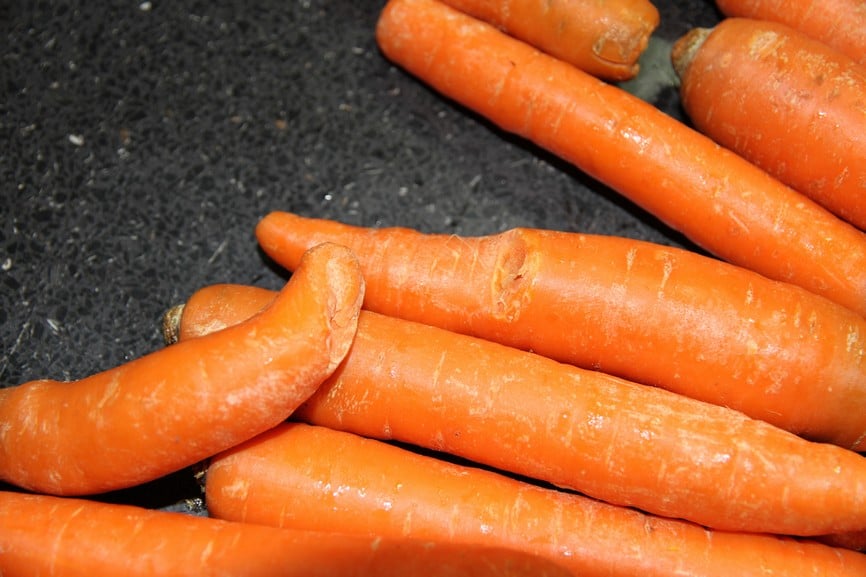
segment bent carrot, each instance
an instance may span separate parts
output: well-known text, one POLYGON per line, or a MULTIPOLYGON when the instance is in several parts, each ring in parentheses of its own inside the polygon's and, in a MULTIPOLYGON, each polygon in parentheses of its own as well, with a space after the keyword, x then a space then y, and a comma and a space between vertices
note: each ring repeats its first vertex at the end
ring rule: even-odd
POLYGON ((680 77, 680 92, 684 109, 698 129, 861 229, 866 228, 866 68, 822 43, 781 24, 744 18, 728 18, 712 28, 694 28, 674 44, 670 58, 680 77))
POLYGON ((354 336, 364 287, 357 260, 345 247, 326 245, 311 249, 279 297, 267 311, 239 326, 142 357, 123 365, 74 382, 35 381, 0 391, 0 479, 37 492, 61 494, 87 494, 128 487, 153 479, 195 463, 283 421, 301 402, 305 401, 342 360, 354 336))
POLYGON ((608 80, 619 81, 633 78, 639 72, 639 58, 648 45, 649 37, 659 24, 659 14, 657 8, 647 0, 577 0, 566 2, 551 2, 547 0, 445 0, 447 4, 463 12, 492 24, 507 33, 581 69, 594 76, 608 80))
POLYGON ((716 256, 775 279, 800 285, 866 315, 866 235, 741 157, 633 95, 590 76, 435 0, 390 0, 381 14, 377 28, 378 43, 386 57, 442 94, 480 114, 504 130, 519 135, 548 150, 607 185, 716 256))
POLYGON ((536 486, 493 472, 449 462, 348 433, 296 423, 285 423, 213 459, 206 475, 206 497, 209 509, 216 517, 282 527, 321 530, 339 527, 341 531, 392 538, 405 537, 518 549, 550 559, 582 577, 657 577, 677 575, 696 577, 808 576, 861 577, 866 573, 866 556, 820 544, 764 535, 711 531, 691 523, 647 515, 635 510, 611 505, 576 494, 536 486))
POLYGON ((859 450, 866 449, 866 318, 807 291, 689 251, 623 238, 522 228, 482 237, 428 234, 402 228, 372 229, 274 211, 260 221, 255 231, 263 251, 291 271, 306 248, 328 239, 349 246, 360 260, 367 285, 364 308, 492 340, 569 363, 664 388, 714 404, 731 407, 805 437, 859 450))
POLYGON ((717 0, 716 5, 728 17, 746 17, 783 23, 804 33, 830 46, 862 64, 866 64, 866 5, 860 0, 717 0))
POLYGON ((445 577, 568 576, 567 572, 547 560, 511 550, 465 546, 428 541, 353 535, 340 532, 301 531, 238 523, 210 518, 79 499, 6 492, 0 492, 0 571, 4 577, 101 577, 162 575, 200 577, 212 576, 253 577, 394 577, 408 575, 428 575, 445 577))
MULTIPOLYGON (((395 440, 450 453, 482 464, 568 488, 611 503, 635 507, 659 515, 682 518, 716 529, 811 536, 866 528, 866 458, 833 445, 812 443, 735 411, 560 363, 528 352, 409 321, 362 310, 354 343, 340 367, 291 417, 296 420, 385 440, 395 440)), ((175 331, 184 339, 207 333, 211 327, 239 321, 270 303, 274 292, 236 285, 213 285, 196 291, 184 307, 175 331)))

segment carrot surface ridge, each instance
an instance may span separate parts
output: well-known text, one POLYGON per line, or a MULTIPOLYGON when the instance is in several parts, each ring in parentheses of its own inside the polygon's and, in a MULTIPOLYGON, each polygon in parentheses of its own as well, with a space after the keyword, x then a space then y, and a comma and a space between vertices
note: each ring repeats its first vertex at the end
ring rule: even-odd
POLYGON ((612 81, 629 80, 639 72, 639 59, 647 47, 651 34, 659 26, 660 17, 657 8, 647 0, 575 0, 567 2, 551 2, 547 0, 445 0, 447 4, 465 13, 489 23, 509 34, 596 77, 612 81))
POLYGON ((624 238, 522 228, 477 238, 425 233, 403 228, 367 228, 274 211, 260 221, 255 231, 261 247, 273 260, 291 271, 306 248, 328 239, 349 246, 360 260, 367 285, 365 309, 495 341, 565 362, 663 388, 718 405, 731 407, 807 438, 863 450, 866 419, 866 318, 796 286, 772 281, 754 272, 685 250, 624 238))
POLYGON ((6 577, 90 577, 145 576, 320 577, 401 577, 407 575, 427 575, 439 577, 531 577, 536 576, 567 577, 568 573, 551 562, 516 551, 439 543, 427 540, 391 539, 338 532, 282 529, 138 507, 71 498, 0 491, 0 573, 6 577))
POLYGON ((297 423, 285 423, 213 459, 206 476, 206 497, 209 509, 219 518, 308 530, 339 527, 346 532, 426 539, 518 549, 546 557, 583 577, 668 577, 675 574, 696 577, 808 576, 861 577, 866 573, 866 556, 816 543, 766 535, 713 531, 687 522, 657 517, 562 491, 540 487, 493 472, 449 462, 353 434, 297 423))
MULTIPOLYGON (((362 310, 354 343, 339 369, 293 414, 292 419, 384 440, 394 440, 452 454, 481 464, 577 491, 611 503, 636 507, 653 514, 682 518, 716 529, 812 536, 866 528, 866 458, 833 445, 812 443, 732 410, 697 401, 653 387, 642 386, 600 373, 583 370, 517 349, 413 322, 362 310)), ((234 285, 211 285, 192 294, 179 321, 180 338, 193 338, 215 326, 239 321, 266 306, 275 293, 264 289, 234 285)))
POLYGON ((615 86, 606 83, 435 0, 390 0, 381 14, 377 28, 378 45, 388 59, 445 96, 478 113, 506 132, 514 133, 550 151, 605 184, 716 256, 767 276, 804 287, 866 315, 866 235, 739 156, 644 101, 615 86))
POLYGON ((671 58, 681 79, 680 92, 685 111, 699 130, 861 229, 866 230, 866 68, 826 45, 782 24, 746 18, 727 18, 711 29, 693 29, 674 44, 671 58))
POLYGON ((746 17, 783 23, 823 42, 862 64, 866 64, 866 4, 859 0, 717 0, 716 5, 727 17, 746 17))
POLYGON ((365 288, 357 260, 346 248, 328 244, 311 249, 272 306, 260 315, 238 326, 146 355, 122 365, 73 382, 35 381, 0 390, 0 479, 36 492, 63 494, 93 494, 140 484, 193 464, 269 428, 284 420, 333 372, 347 352, 354 335, 365 288))

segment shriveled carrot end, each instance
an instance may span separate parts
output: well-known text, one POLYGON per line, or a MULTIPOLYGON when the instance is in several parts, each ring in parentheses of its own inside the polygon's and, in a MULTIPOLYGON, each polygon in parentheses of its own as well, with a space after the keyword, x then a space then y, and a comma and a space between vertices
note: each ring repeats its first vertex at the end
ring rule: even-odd
POLYGON ((679 78, 683 78, 685 75, 689 66, 700 48, 712 32, 713 28, 693 28, 674 43, 671 52, 671 61, 675 71, 679 78))

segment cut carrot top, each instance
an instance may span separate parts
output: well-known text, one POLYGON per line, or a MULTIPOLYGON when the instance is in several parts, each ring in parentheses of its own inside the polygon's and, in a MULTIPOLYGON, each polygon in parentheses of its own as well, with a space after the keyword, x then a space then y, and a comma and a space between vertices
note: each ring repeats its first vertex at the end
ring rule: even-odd
POLYGON ((522 40, 599 78, 616 81, 631 79, 639 72, 639 59, 648 45, 649 37, 658 26, 660 17, 657 9, 649 0, 572 0, 568 2, 552 2, 545 0, 445 0, 446 3, 463 12, 485 21, 522 40))

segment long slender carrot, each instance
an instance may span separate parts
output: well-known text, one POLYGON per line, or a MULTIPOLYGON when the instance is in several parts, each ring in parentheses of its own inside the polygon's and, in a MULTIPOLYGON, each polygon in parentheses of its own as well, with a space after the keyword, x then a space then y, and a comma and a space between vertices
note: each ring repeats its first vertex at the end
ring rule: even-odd
POLYGON ((291 271, 306 248, 328 239, 349 246, 360 260, 367 285, 364 308, 534 351, 550 358, 660 387, 715 404, 731 407, 802 436, 860 450, 866 449, 866 318, 802 289, 693 252, 622 238, 522 228, 483 237, 426 234, 403 228, 372 229, 274 211, 259 222, 256 233, 263 251, 291 271))
POLYGON ((544 556, 583 577, 669 577, 676 574, 697 577, 807 576, 862 577, 866 572, 866 556, 820 544, 766 535, 712 531, 691 523, 647 515, 636 510, 596 501, 580 495, 536 486, 494 472, 448 462, 357 435, 298 423, 285 423, 211 461, 206 478, 206 496, 209 509, 216 517, 284 527, 323 531, 338 527, 341 531, 392 538, 403 537, 512 548, 544 556))
POLYGON ((717 0, 716 5, 728 17, 746 17, 783 23, 821 41, 861 63, 866 63, 866 5, 860 0, 717 0))
POLYGON ((445 0, 447 4, 467 14, 485 21, 522 40, 597 77, 608 80, 619 81, 633 78, 639 72, 639 58, 647 47, 650 36, 660 23, 658 9, 649 0, 574 0, 567 2, 552 2, 545 0, 445 0))
POLYGON ((713 28, 694 28, 673 45, 671 58, 681 80, 680 91, 684 108, 696 127, 722 145, 738 153, 779 179, 860 228, 866 230, 866 68, 839 52, 783 24, 745 18, 727 18, 713 28))
MULTIPOLYGON (((812 443, 735 411, 556 362, 539 355, 421 324, 362 310, 355 340, 343 364, 291 418, 368 437, 399 441, 453 454, 479 463, 565 487, 611 503, 635 507, 654 514, 687 519, 717 529, 811 536, 866 529, 866 457, 833 445, 812 443)), ((236 285, 212 285, 196 291, 183 308, 175 331, 182 339, 208 333, 211 327, 237 322, 268 305, 274 292, 236 285)))
POLYGON ((377 27, 377 39, 385 56, 442 94, 480 114, 504 130, 526 138, 571 163, 629 199, 716 256, 773 278, 805 287, 866 315, 866 235, 741 157, 626 91, 596 79, 436 0, 391 0, 382 12, 377 27))
POLYGON ((7 492, 0 492, 0 573, 6 577, 96 577, 137 576, 328 577, 393 577, 409 575, 426 575, 445 577, 568 576, 567 572, 547 560, 517 551, 405 539, 393 539, 336 532, 290 530, 80 499, 7 492))
POLYGON ((144 356, 115 368, 72 382, 36 381, 0 390, 0 479, 34 491, 61 494, 89 494, 132 486, 193 464, 281 422, 331 374, 346 354, 355 333, 364 287, 357 260, 345 247, 325 245, 311 249, 272 307, 247 323, 144 356))

